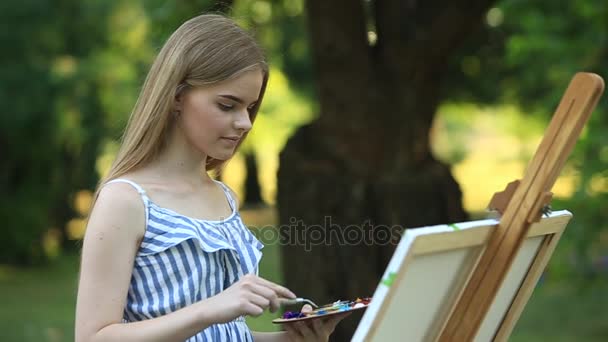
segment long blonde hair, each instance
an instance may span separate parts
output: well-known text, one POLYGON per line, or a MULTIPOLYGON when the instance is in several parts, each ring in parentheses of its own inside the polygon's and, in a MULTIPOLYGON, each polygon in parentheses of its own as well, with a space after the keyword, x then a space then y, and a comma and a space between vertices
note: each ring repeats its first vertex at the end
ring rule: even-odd
MULTIPOLYGON (((260 69, 263 74, 263 81, 259 99, 250 112, 252 124, 255 119, 265 91, 268 78, 268 69, 263 52, 252 36, 237 25, 234 21, 221 15, 205 14, 193 18, 185 22, 168 38, 151 67, 130 117, 117 155, 106 177, 99 182, 101 184, 123 175, 148 163, 158 156, 164 146, 164 137, 168 134, 173 118, 172 112, 176 98, 184 91, 192 87, 208 85, 231 79, 248 70, 260 69)), ((206 164, 207 171, 217 170, 226 162, 208 157, 206 164)))

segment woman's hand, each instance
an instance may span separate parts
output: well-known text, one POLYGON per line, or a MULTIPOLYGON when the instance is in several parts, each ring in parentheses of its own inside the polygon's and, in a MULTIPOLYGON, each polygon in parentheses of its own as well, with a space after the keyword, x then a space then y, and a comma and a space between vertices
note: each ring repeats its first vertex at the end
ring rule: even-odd
MULTIPOLYGON (((350 312, 346 313, 332 315, 325 318, 315 319, 308 321, 300 321, 285 325, 285 329, 290 342, 307 342, 328 341, 329 337, 333 332, 337 324, 343 319, 351 314, 350 312)), ((307 312, 312 311, 312 307, 306 303, 300 312, 307 312)))
POLYGON ((208 311, 208 317, 215 323, 226 323, 244 315, 257 316, 261 315, 269 307, 271 312, 277 311, 281 304, 280 300, 285 298, 292 299, 296 297, 291 291, 284 287, 252 274, 248 274, 219 294, 205 300, 208 311))

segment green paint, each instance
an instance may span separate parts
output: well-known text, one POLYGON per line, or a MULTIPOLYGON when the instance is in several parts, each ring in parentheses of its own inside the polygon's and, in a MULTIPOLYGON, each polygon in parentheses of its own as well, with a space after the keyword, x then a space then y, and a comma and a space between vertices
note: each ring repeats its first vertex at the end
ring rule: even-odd
POLYGON ((449 224, 450 225, 447 225, 455 230, 459 230, 461 229, 454 224, 449 224))
POLYGON ((396 275, 396 273, 392 272, 390 272, 386 278, 382 280, 382 282, 381 283, 385 285, 390 287, 393 283, 395 279, 396 275))

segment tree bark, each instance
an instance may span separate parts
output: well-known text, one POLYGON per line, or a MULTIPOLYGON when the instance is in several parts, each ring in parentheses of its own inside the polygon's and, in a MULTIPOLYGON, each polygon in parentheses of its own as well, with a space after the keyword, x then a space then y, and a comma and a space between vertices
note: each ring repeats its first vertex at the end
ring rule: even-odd
POLYGON ((258 170, 256 157, 254 151, 249 151, 244 154, 246 168, 245 189, 245 196, 243 206, 246 207, 253 207, 260 206, 264 204, 261 194, 261 188, 258 177, 258 170))
MULTIPOLYGON (((448 167, 433 158, 429 144, 429 132, 440 98, 440 86, 447 59, 470 32, 481 23, 481 17, 493 1, 450 2, 446 1, 377 1, 373 3, 373 12, 378 39, 375 45, 368 45, 365 12, 361 3, 344 0, 307 0, 307 7, 321 112, 318 120, 301 128, 290 139, 281 154, 277 195, 282 242, 283 264, 286 285, 297 294, 323 303, 372 295, 393 252, 402 230, 409 227, 461 221, 467 218, 461 202, 461 192, 448 167)), ((332 336, 333 341, 349 341, 360 318, 360 313, 343 321, 332 336)))

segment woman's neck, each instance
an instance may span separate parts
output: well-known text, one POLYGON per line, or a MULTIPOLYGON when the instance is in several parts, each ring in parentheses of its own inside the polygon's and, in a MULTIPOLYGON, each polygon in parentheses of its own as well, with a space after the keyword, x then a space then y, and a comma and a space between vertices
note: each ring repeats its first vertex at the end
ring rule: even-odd
POLYGON ((189 183, 200 183, 201 180, 209 180, 200 177, 208 177, 204 168, 205 162, 207 157, 192 147, 186 140, 183 135, 177 131, 178 128, 174 126, 167 138, 165 142, 164 147, 157 158, 150 166, 155 169, 158 175, 162 177, 169 177, 169 179, 180 179, 189 183))

